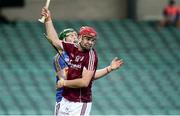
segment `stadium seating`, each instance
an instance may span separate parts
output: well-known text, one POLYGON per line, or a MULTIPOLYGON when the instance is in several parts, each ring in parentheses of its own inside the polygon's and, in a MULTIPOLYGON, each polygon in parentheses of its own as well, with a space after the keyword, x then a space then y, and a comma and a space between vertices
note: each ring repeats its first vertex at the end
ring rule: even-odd
MULTIPOLYGON (((93 102, 91 114, 94 115, 172 115, 180 115, 180 86, 180 66, 180 29, 172 27, 160 29, 148 22, 138 22, 125 19, 127 20, 95 21, 54 21, 57 31, 61 31, 62 29, 71 27, 77 30, 83 25, 90 25, 96 28, 98 35, 98 39, 96 47, 99 58, 99 64, 98 68, 102 68, 108 65, 116 55, 124 60, 124 65, 118 70, 101 79, 94 82, 93 87, 93 102)), ((44 30, 43 25, 38 22, 19 21, 14 24, 1 24, 0 27, 0 91, 0 115, 52 115, 54 111, 55 97, 55 75, 52 66, 52 61, 55 51, 53 48, 43 36, 44 30)))

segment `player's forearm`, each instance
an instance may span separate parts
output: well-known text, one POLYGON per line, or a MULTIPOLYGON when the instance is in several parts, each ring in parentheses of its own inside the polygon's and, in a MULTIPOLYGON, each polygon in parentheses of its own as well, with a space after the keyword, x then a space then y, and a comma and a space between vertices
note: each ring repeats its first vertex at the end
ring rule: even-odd
POLYGON ((84 68, 82 73, 82 77, 81 78, 77 78, 72 80, 68 80, 60 79, 57 83, 57 88, 60 88, 64 86, 64 87, 73 88, 85 88, 89 86, 90 82, 91 81, 93 76, 94 76, 94 70, 92 71, 88 70, 85 68, 84 68))
POLYGON ((77 79, 71 80, 64 80, 64 86, 63 84, 64 87, 75 88, 83 88, 88 86, 89 84, 89 82, 85 80, 84 80, 81 78, 77 79))
POLYGON ((56 48, 61 48, 61 40, 58 39, 58 35, 54 27, 52 20, 50 20, 46 22, 45 25, 46 31, 48 38, 56 48))
POLYGON ((111 72, 112 70, 110 66, 108 66, 102 69, 100 69, 96 71, 94 79, 97 80, 95 79, 99 79, 111 72))

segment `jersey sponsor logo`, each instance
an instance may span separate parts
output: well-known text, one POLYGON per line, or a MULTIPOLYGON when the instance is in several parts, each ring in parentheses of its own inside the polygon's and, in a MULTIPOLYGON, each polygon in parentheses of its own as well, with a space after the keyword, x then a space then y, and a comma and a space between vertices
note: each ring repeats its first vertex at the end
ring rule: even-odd
POLYGON ((68 64, 71 68, 77 69, 81 69, 82 65, 80 64, 76 64, 71 62, 73 61, 71 59, 68 64))

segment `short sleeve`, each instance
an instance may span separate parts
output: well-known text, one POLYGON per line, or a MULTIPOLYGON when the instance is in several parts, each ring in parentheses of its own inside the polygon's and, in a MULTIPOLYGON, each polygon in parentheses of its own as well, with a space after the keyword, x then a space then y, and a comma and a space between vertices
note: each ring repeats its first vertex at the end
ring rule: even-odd
POLYGON ((85 65, 84 65, 87 70, 93 71, 97 69, 98 59, 96 52, 92 50, 90 50, 88 56, 88 58, 86 58, 85 65))

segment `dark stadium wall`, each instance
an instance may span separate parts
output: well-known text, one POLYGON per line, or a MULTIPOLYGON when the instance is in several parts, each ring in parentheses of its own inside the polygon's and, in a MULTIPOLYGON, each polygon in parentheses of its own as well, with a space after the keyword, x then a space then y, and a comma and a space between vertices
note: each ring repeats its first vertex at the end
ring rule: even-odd
MULTIPOLYGON (((92 19, 116 19, 125 18, 127 17, 126 4, 127 1, 125 0, 52 0, 50 4, 50 9, 54 18, 55 19, 66 20, 87 19, 91 20, 92 19)), ((25 0, 25 6, 22 8, 6 8, 2 9, 2 13, 8 18, 12 20, 16 19, 23 20, 37 20, 40 16, 41 9, 44 5, 46 0, 25 0)))
POLYGON ((137 16, 136 14, 137 12, 137 7, 136 9, 137 4, 137 0, 127 0, 127 18, 132 19, 137 19, 136 15, 137 16))
MULTIPOLYGON (((96 19, 94 20, 109 19, 116 19, 129 18, 133 18, 139 20, 160 20, 162 17, 162 8, 166 5, 169 0, 52 0, 50 7, 51 10, 55 19, 68 20, 74 20, 78 19, 87 20, 96 19)), ((25 0, 25 6, 21 8, 22 7, 12 8, 3 8, 2 11, 3 15, 10 19, 29 20, 37 20, 40 16, 41 9, 44 5, 46 0, 25 0)), ((176 0, 179 5, 180 5, 180 0, 176 0)))

